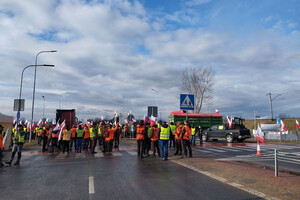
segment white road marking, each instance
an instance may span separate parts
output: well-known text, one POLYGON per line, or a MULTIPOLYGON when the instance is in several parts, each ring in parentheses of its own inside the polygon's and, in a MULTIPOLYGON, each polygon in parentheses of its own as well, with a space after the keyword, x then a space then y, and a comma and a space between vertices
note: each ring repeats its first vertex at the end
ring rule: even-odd
POLYGON ((75 158, 85 158, 85 156, 86 158, 85 153, 76 153, 75 156, 75 158))
POLYGON ((132 155, 136 156, 137 154, 137 152, 135 151, 127 151, 127 154, 128 152, 131 156, 132 155))
POLYGON ((112 155, 116 157, 119 156, 123 156, 121 153, 117 152, 113 152, 112 155))
POLYGON ((190 166, 186 164, 176 160, 172 160, 170 161, 185 167, 202 174, 219 181, 230 185, 241 190, 245 191, 249 193, 265 199, 270 200, 280 200, 274 197, 269 196, 263 193, 256 190, 252 189, 248 187, 245 187, 242 185, 235 183, 228 182, 228 180, 224 178, 220 177, 210 173, 210 172, 203 171, 196 168, 192 166, 190 166))
POLYGON ((89 179, 89 194, 94 194, 95 193, 94 188, 94 180, 93 176, 90 176, 89 179))
POLYGON ((104 157, 104 155, 103 154, 98 152, 99 153, 94 154, 94 157, 100 158, 98 157, 104 157))

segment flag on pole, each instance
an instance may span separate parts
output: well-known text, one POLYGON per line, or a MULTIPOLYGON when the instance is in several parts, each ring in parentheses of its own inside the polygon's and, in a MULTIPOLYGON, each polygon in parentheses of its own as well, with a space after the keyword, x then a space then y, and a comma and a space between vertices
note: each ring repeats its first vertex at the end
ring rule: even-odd
POLYGON ((54 119, 52 122, 52 125, 56 125, 56 121, 54 119))
MULTIPOLYGON (((6 141, 8 133, 9 128, 7 128, 7 130, 3 139, 3 147, 4 149, 4 145, 6 141)), ((1 134, 1 133, 0 132, 0 134, 1 134)))
POLYGON ((280 127, 281 131, 287 131, 288 130, 283 121, 281 119, 280 122, 280 127))
POLYGON ((229 124, 229 128, 233 128, 232 127, 233 118, 231 116, 229 120, 229 118, 227 115, 227 123, 229 124))
POLYGON ((257 140, 261 141, 264 145, 264 133, 258 124, 257 133, 256 131, 256 136, 257 140))
POLYGON ((300 125, 298 121, 296 119, 296 128, 300 128, 300 125))
POLYGON ((53 131, 58 131, 60 126, 59 122, 57 122, 55 128, 54 126, 53 131))
POLYGON ((219 113, 220 111, 217 109, 215 109, 215 113, 219 113))
POLYGON ((154 122, 155 124, 156 120, 156 116, 155 118, 152 114, 150 118, 150 123, 153 123, 154 122))
POLYGON ((27 126, 28 121, 27 119, 24 123, 24 126, 27 126))
POLYGON ((65 127, 65 120, 64 120, 60 127, 61 127, 60 130, 58 140, 62 139, 61 138, 62 132, 65 127))
POLYGON ((48 117, 45 122, 45 125, 48 125, 48 120, 49 122, 48 117))
POLYGON ((150 120, 148 116, 144 115, 144 121, 145 123, 150 122, 150 120))
POLYGON ((42 119, 40 119, 37 125, 40 126, 44 125, 43 124, 43 123, 42 119))

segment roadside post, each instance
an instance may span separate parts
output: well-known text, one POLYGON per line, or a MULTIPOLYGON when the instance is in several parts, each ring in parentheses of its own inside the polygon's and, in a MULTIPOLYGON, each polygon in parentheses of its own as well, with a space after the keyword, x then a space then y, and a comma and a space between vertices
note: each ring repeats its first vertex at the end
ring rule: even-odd
POLYGON ((275 177, 278 177, 278 154, 277 149, 274 149, 274 153, 275 163, 275 177))
POLYGON ((188 120, 188 110, 194 110, 194 95, 192 94, 180 94, 180 110, 186 110, 186 120, 188 120))

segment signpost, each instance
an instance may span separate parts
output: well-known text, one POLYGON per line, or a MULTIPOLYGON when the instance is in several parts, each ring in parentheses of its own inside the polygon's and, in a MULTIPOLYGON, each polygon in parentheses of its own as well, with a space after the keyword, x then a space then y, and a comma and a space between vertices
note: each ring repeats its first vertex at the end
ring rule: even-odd
POLYGON ((186 120, 188 120, 188 110, 194 110, 194 95, 192 94, 180 94, 180 109, 182 110, 186 110, 186 120))

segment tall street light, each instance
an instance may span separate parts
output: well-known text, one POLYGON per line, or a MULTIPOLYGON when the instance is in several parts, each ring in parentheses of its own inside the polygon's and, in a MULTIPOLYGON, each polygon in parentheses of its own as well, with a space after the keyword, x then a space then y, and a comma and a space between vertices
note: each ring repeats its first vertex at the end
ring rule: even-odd
POLYGON ((152 88, 151 90, 157 93, 157 113, 159 119, 158 103, 159 101, 159 91, 156 90, 152 88))
POLYGON ((37 63, 38 55, 42 53, 52 53, 57 52, 56 50, 52 50, 50 51, 41 51, 36 55, 35 64, 34 80, 33 90, 32 105, 32 109, 31 118, 30 123, 31 121, 30 127, 31 125, 30 129, 29 144, 31 141, 32 130, 32 126, 34 111, 34 107, 35 93, 36 79, 36 75, 37 63))
POLYGON ((49 67, 54 67, 54 65, 51 65, 43 64, 41 65, 29 65, 24 68, 23 69, 21 75, 20 87, 19 96, 19 103, 18 110, 17 119, 17 123, 19 122, 20 114, 19 114, 21 109, 21 105, 20 103, 22 92, 23 77, 24 73, 25 70, 30 67, 40 66, 49 67))
POLYGON ((272 105, 272 101, 277 98, 277 97, 281 95, 281 94, 276 95, 273 99, 272 96, 272 94, 270 93, 265 94, 268 95, 269 95, 270 106, 271 118, 272 122, 273 120, 273 114, 272 105))
POLYGON ((42 96, 43 100, 43 117, 44 119, 45 107, 45 96, 42 96))

